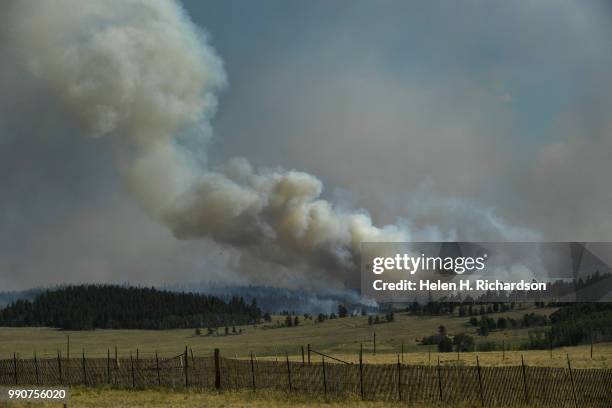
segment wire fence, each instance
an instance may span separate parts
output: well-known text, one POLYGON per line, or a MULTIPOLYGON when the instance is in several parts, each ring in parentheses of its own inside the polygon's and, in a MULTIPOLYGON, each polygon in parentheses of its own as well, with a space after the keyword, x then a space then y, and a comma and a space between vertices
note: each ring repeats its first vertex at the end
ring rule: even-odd
POLYGON ((0 360, 0 385, 33 385, 50 386, 65 385, 108 386, 118 388, 144 389, 157 387, 232 390, 251 389, 255 391, 269 389, 306 393, 313 395, 356 395, 365 400, 404 401, 411 403, 470 403, 493 407, 524 405, 577 408, 582 407, 612 408, 612 369, 573 369, 569 363, 567 368, 538 367, 524 365, 499 367, 424 365, 388 364, 356 364, 333 362, 323 354, 317 354, 317 358, 310 362, 294 362, 286 358, 276 361, 259 361, 252 356, 248 359, 223 358, 217 349, 213 355, 195 357, 186 352, 172 358, 90 358, 21 359, 17 358, 0 360))

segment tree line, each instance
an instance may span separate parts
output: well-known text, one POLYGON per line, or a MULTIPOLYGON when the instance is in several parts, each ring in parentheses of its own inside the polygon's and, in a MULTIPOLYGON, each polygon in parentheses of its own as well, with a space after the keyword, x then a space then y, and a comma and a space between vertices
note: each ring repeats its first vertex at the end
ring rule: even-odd
POLYGON ((0 326, 45 326, 71 330, 108 329, 166 329, 208 327, 216 327, 256 323, 261 319, 262 313, 254 298, 251 303, 246 303, 242 297, 234 297, 226 302, 215 296, 189 293, 178 293, 143 287, 128 287, 113 285, 75 285, 43 291, 32 300, 17 300, 0 310, 0 326))

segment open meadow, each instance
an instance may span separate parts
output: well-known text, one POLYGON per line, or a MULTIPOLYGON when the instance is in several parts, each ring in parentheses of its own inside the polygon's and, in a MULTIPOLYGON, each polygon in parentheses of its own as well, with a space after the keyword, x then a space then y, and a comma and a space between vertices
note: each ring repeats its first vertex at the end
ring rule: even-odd
MULTIPOLYGON (((449 316, 413 316, 406 313, 396 313, 393 322, 369 325, 367 316, 357 316, 327 320, 322 323, 300 317, 300 324, 296 327, 282 327, 278 324, 284 320, 285 316, 274 316, 271 323, 236 327, 241 334, 226 334, 223 327, 210 336, 204 328, 198 336, 193 329, 175 330, 112 330, 68 331, 49 328, 0 328, 0 358, 12 358, 14 352, 21 358, 31 358, 36 351, 38 357, 56 357, 59 350, 66 358, 68 335, 70 339, 70 357, 80 357, 84 349, 87 357, 106 357, 108 350, 113 356, 116 348, 120 358, 138 353, 143 358, 152 357, 156 350, 162 358, 179 355, 187 345, 196 356, 210 355, 215 348, 219 348, 224 357, 249 358, 251 352, 259 359, 273 359, 283 358, 287 352, 292 360, 302 361, 301 347, 310 344, 312 349, 350 362, 357 362, 360 347, 363 343, 363 363, 393 363, 404 348, 403 362, 407 364, 427 364, 436 362, 439 355, 442 364, 475 365, 477 353, 482 365, 519 365, 522 354, 526 364, 546 366, 565 366, 567 353, 576 367, 608 368, 612 366, 612 343, 595 343, 593 359, 588 345, 554 349, 551 356, 549 350, 518 350, 521 343, 527 341, 530 329, 521 329, 493 331, 486 337, 477 336, 475 328, 468 323, 469 317, 449 316), (458 358, 456 353, 438 353, 436 347, 419 345, 419 339, 437 333, 439 325, 444 325, 449 334, 466 333, 474 336, 477 348, 486 343, 505 344, 506 351, 480 351, 476 353, 461 353, 458 358), (376 355, 373 349, 374 332, 376 335, 376 355)), ((556 309, 527 307, 508 312, 491 314, 494 318, 507 317, 519 319, 526 313, 549 314, 556 309)), ((312 353, 313 362, 321 358, 312 353)))

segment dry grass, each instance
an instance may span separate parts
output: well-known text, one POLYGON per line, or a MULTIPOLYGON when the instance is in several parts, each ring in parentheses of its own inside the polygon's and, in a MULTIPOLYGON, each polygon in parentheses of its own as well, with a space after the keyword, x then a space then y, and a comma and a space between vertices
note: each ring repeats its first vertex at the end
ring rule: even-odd
MULTIPOLYGON (((432 364, 437 362, 438 354, 432 347, 430 359, 429 346, 419 346, 418 339, 436 332, 439 325, 444 325, 451 334, 463 332, 474 335, 477 342, 486 341, 504 342, 508 348, 516 349, 520 343, 528 339, 528 330, 510 330, 493 332, 486 339, 475 335, 475 328, 468 324, 468 317, 449 316, 435 317, 417 317, 397 312, 395 322, 368 326, 367 317, 354 317, 330 320, 317 324, 300 316, 301 324, 297 327, 276 328, 276 323, 238 327, 244 331, 242 335, 196 336, 194 330, 168 330, 162 331, 124 330, 66 331, 49 328, 0 328, 0 358, 12 358, 13 352, 17 352, 21 358, 31 358, 36 350, 39 357, 54 357, 59 349, 66 356, 66 338, 70 335, 71 355, 76 358, 84 348, 88 357, 102 357, 116 346, 120 356, 127 356, 138 348, 142 357, 152 357, 156 349, 164 357, 179 355, 187 344, 198 355, 211 355, 213 348, 220 348, 223 356, 245 358, 252 352, 260 359, 282 358, 287 351, 291 360, 301 361, 300 347, 311 344, 314 349, 350 362, 357 362, 360 344, 364 346, 364 363, 391 363, 396 361, 403 344, 405 364, 432 364), (374 331, 377 337, 377 355, 372 354, 372 340, 374 331)), ((612 367, 612 344, 596 344, 594 348, 594 359, 590 358, 588 346, 554 349, 552 358, 547 350, 537 351, 506 351, 504 359, 501 351, 478 353, 481 365, 518 365, 523 354, 526 364, 544 366, 563 366, 567 365, 566 354, 570 355, 574 367, 612 367)), ((458 362, 456 353, 439 354, 442 364, 476 364, 476 353, 461 353, 458 362)), ((502 316, 520 318, 526 313, 551 314, 556 308, 539 309, 525 308, 510 312, 494 314, 495 319, 502 316)), ((276 316, 275 320, 284 320, 283 316, 276 316)))
MULTIPOLYGON (((332 408, 359 407, 370 408, 395 407, 405 407, 406 403, 374 401, 361 401, 355 397, 333 398, 319 398, 302 394, 290 394, 279 392, 271 392, 259 391, 255 393, 250 391, 217 393, 213 392, 181 392, 166 390, 127 391, 116 390, 75 388, 71 391, 72 395, 68 407, 91 408, 119 408, 126 407, 169 408, 214 407, 235 408, 240 407, 271 408, 280 407, 303 408, 315 406, 322 406, 332 408)), ((10 407, 57 407, 59 404, 33 403, 18 403, 10 407)), ((480 405, 462 405, 444 405, 449 408, 471 408, 480 407, 480 405)), ((432 408, 438 405, 411 405, 416 408, 432 408)))
MULTIPOLYGON (((374 331, 377 336, 377 351, 382 354, 399 352, 402 343, 406 352, 426 352, 427 348, 418 345, 418 339, 436 333, 439 325, 444 325, 451 334, 464 332, 475 335, 475 328, 468 324, 468 317, 449 316, 433 317, 418 317, 397 313, 394 322, 369 326, 366 317, 361 316, 330 320, 318 325, 312 320, 304 320, 301 315, 299 327, 288 327, 276 328, 275 323, 237 327, 243 330, 242 335, 195 336, 195 330, 119 330, 65 331, 49 328, 0 328, 0 358, 5 358, 16 352, 24 357, 33 355, 35 350, 39 356, 54 357, 59 349, 65 354, 67 335, 71 336, 71 353, 78 355, 84 347, 89 356, 105 356, 108 348, 112 349, 117 346, 120 354, 125 356, 139 348, 143 356, 151 355, 157 349, 163 357, 177 355, 187 345, 199 354, 205 354, 216 348, 220 348, 226 356, 244 356, 251 352, 261 356, 283 355, 286 350, 291 354, 298 354, 300 345, 312 344, 316 349, 329 354, 358 354, 360 342, 367 350, 371 345, 374 331)), ((508 330, 501 332, 494 332, 485 340, 501 342, 515 346, 528 338, 528 330, 508 330)), ((520 318, 528 311, 547 315, 556 309, 535 309, 528 308, 493 315, 497 318, 502 316, 520 318)), ((282 316, 275 320, 284 320, 282 316)))

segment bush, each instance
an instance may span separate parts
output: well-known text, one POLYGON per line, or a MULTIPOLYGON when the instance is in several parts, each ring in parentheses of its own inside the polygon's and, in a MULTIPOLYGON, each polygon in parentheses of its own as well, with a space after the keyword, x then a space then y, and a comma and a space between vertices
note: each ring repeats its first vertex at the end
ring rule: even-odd
POLYGON ((447 336, 442 336, 438 344, 438 351, 441 352, 452 352, 453 350, 453 341, 447 336))
POLYGON ((463 333, 455 335, 453 340, 456 350, 463 352, 469 352, 474 350, 474 338, 470 335, 463 333))

